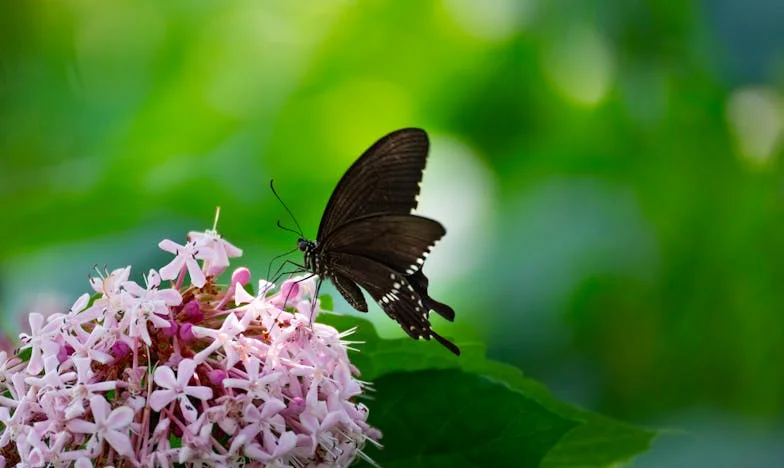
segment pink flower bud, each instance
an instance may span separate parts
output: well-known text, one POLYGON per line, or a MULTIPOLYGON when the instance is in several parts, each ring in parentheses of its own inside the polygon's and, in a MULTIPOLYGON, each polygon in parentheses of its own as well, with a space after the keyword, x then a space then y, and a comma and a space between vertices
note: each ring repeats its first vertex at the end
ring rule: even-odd
POLYGON ((122 359, 128 356, 131 352, 131 348, 125 342, 121 341, 117 341, 112 345, 111 349, 111 353, 114 358, 118 360, 122 359))
POLYGON ((235 270, 232 274, 231 281, 232 284, 236 284, 238 283, 244 286, 250 281, 251 274, 248 268, 240 267, 235 270))
POLYGON ((227 378, 228 374, 224 371, 219 369, 215 369, 208 372, 207 374, 210 384, 217 387, 223 387, 223 380, 227 378))
POLYGON ((281 287, 281 291, 280 296, 286 303, 291 304, 295 303, 300 289, 299 282, 292 280, 286 280, 281 287))
POLYGON ((178 334, 181 339, 186 342, 193 340, 195 336, 192 331, 192 324, 186 322, 180 326, 178 334))
POLYGON ((169 326, 170 327, 166 328, 165 327, 160 329, 160 333, 165 337, 170 338, 177 335, 178 329, 179 328, 177 324, 177 323, 172 320, 169 320, 169 326))
POLYGON ((300 397, 295 397, 291 400, 290 400, 286 409, 281 413, 289 417, 297 417, 304 411, 306 407, 306 400, 300 397))
POLYGON ((184 305, 183 311, 185 320, 191 323, 200 323, 204 318, 204 313, 201 311, 199 302, 197 300, 193 300, 184 305))
POLYGON ((75 349, 71 346, 66 344, 67 345, 61 346, 60 345, 57 355, 58 361, 61 363, 65 361, 73 354, 74 350, 75 349))

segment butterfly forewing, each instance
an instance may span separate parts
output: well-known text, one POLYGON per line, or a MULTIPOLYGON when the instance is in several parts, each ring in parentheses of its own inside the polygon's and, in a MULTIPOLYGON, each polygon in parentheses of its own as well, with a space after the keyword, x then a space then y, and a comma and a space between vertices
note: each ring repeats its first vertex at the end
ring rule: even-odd
POLYGON ((361 256, 374 260, 409 276, 420 269, 433 246, 445 233, 443 226, 436 221, 415 215, 371 215, 348 222, 331 232, 321 243, 322 251, 347 253, 361 256))
POLYGON ((421 129, 408 128, 392 132, 375 143, 349 168, 338 184, 329 200, 320 223, 317 240, 321 241, 336 228, 349 221, 361 217, 374 214, 409 214, 417 205, 417 198, 422 175, 426 162, 429 145, 427 134, 421 129))

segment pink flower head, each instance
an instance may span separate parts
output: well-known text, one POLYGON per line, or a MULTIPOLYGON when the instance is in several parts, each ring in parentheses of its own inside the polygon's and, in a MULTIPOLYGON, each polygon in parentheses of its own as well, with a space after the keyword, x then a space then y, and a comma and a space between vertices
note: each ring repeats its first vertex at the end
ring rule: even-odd
POLYGON ((381 433, 367 424, 367 408, 357 401, 368 385, 356 379, 358 372, 350 362, 344 333, 313 321, 320 310, 312 277, 286 280, 278 292, 270 281, 259 280, 256 295, 245 290, 251 279, 248 268, 238 267, 227 286, 214 279, 242 252, 213 231, 191 233, 184 246, 166 239, 158 245, 175 256, 169 264, 144 276, 144 286, 130 279, 130 266, 99 274, 89 281, 95 295, 82 294, 68 311, 48 317, 34 313, 29 315, 30 332, 21 336, 22 344, 17 355, 0 352, 0 448, 21 466, 73 466, 85 468, 99 462, 125 466, 348 466, 361 452, 367 440, 376 443, 381 433), (174 280, 162 287, 161 280, 174 280), (185 283, 186 272, 192 284, 185 283))

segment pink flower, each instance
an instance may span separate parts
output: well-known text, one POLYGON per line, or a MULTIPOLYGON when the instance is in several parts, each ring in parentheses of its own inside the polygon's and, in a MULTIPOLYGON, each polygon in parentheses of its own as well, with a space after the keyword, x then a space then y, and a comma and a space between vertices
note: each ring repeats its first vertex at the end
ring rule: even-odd
POLYGON ((36 375, 43 370, 43 353, 42 346, 49 338, 44 327, 44 317, 40 314, 32 312, 29 316, 29 323, 31 331, 30 335, 20 335, 21 340, 24 344, 24 348, 31 347, 31 355, 27 369, 28 374, 36 375))
POLYGON ((171 324, 167 317, 170 313, 170 307, 179 305, 182 301, 180 293, 174 289, 167 289, 159 290, 160 277, 155 270, 150 270, 149 275, 145 278, 147 285, 146 289, 141 288, 137 283, 130 281, 123 283, 126 292, 123 296, 124 300, 124 308, 127 312, 126 318, 121 322, 128 327, 130 337, 140 337, 150 347, 151 339, 148 329, 148 322, 155 328, 169 329, 171 324))
POLYGON ((188 397, 189 396, 202 400, 211 399, 213 392, 209 387, 188 384, 194 375, 196 364, 192 359, 185 359, 179 362, 176 378, 174 373, 170 367, 164 366, 157 368, 154 374, 154 382, 163 389, 152 392, 149 402, 150 406, 154 411, 159 411, 176 399, 179 403, 181 411, 189 422, 195 421, 197 417, 197 411, 188 397))
POLYGON ((194 359, 198 362, 203 362, 211 353, 220 348, 223 348, 227 361, 226 366, 230 368, 240 359, 234 341, 235 337, 244 329, 233 312, 228 314, 220 329, 216 330, 204 327, 192 327, 192 331, 195 336, 200 338, 205 337, 211 338, 213 341, 209 346, 196 355, 194 359))
MULTIPOLYGON (((283 458, 296 447, 298 439, 296 433, 289 431, 285 432, 279 436, 275 436, 271 431, 264 431, 263 436, 263 447, 258 450, 246 450, 247 454, 263 462, 269 462, 283 458)), ((257 445, 252 448, 259 447, 257 445)))
POLYGON ((64 335, 64 339, 74 350, 72 355, 76 357, 85 357, 103 364, 110 362, 113 358, 109 352, 102 350, 103 346, 98 346, 99 342, 105 338, 105 331, 104 327, 100 325, 96 325, 86 339, 80 339, 69 334, 64 335))
POLYGON ((236 305, 245 304, 243 306, 235 308, 234 312, 240 314, 241 318, 240 323, 243 328, 248 327, 252 321, 258 321, 261 316, 275 307, 266 296, 266 292, 273 288, 274 284, 264 280, 260 280, 258 284, 259 295, 253 296, 246 291, 242 284, 236 283, 234 296, 236 305))
POLYGON ((93 434, 91 442, 97 441, 98 446, 92 449, 100 451, 100 447, 104 441, 108 442, 116 452, 122 455, 128 455, 132 452, 132 448, 128 431, 135 412, 130 407, 122 406, 112 409, 103 396, 94 395, 89 400, 93 421, 78 419, 69 421, 67 425, 68 429, 76 433, 93 434))
POLYGON ((99 307, 92 306, 86 311, 90 298, 89 294, 85 293, 77 299, 68 312, 64 314, 60 313, 52 314, 47 318, 47 322, 54 324, 62 329, 81 330, 80 325, 96 319, 100 317, 102 312, 99 307))
POLYGON ((225 388, 233 388, 245 390, 249 398, 254 399, 262 399, 266 401, 279 399, 269 394, 270 384, 279 380, 282 375, 282 372, 275 372, 262 376, 259 371, 260 369, 260 362, 256 359, 245 362, 245 366, 247 370, 247 378, 228 378, 222 381, 225 388))
POLYGON ((42 376, 29 376, 25 378, 25 382, 29 385, 41 389, 49 390, 59 388, 64 386, 75 377, 73 372, 61 374, 59 370, 60 364, 56 355, 48 354, 44 360, 44 372, 42 376))
POLYGON ((189 232, 188 236, 189 240, 195 243, 200 252, 204 252, 201 257, 196 257, 205 260, 205 268, 207 274, 216 276, 221 274, 229 265, 229 258, 242 256, 242 250, 236 247, 224 239, 214 230, 208 230, 204 232, 189 232), (207 249, 200 249, 205 246, 207 249))
POLYGON ((159 243, 159 247, 163 250, 172 253, 176 255, 175 259, 165 266, 160 269, 160 275, 163 280, 173 280, 177 278, 186 267, 193 285, 200 288, 206 283, 206 277, 198 263, 197 256, 205 256, 209 247, 197 247, 195 242, 189 242, 184 245, 180 245, 170 240, 166 239, 159 243))
POLYGON ((113 271, 109 274, 104 275, 98 272, 98 277, 90 277, 89 281, 94 291, 101 294, 105 297, 110 297, 118 295, 122 284, 127 281, 130 275, 131 266, 127 266, 113 271))
POLYGON ((70 402, 65 411, 65 417, 68 419, 83 415, 85 409, 83 403, 90 400, 97 392, 105 392, 116 389, 116 381, 104 381, 92 382, 95 376, 90 366, 91 362, 88 358, 77 358, 73 359, 77 370, 76 375, 76 382, 67 393, 70 402))
POLYGON ((161 281, 161 277, 155 270, 151 269, 145 279, 146 285, 146 289, 141 288, 137 283, 130 281, 123 282, 123 287, 128 293, 130 297, 134 300, 130 305, 148 309, 153 313, 164 316, 168 316, 170 307, 179 305, 182 301, 182 297, 178 291, 172 288, 164 289, 159 289, 161 281))

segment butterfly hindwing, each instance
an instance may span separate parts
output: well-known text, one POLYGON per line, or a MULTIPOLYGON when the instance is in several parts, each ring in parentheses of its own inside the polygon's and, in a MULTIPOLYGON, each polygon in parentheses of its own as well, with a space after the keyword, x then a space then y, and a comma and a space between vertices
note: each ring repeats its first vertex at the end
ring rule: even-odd
POLYGON ((448 305, 435 300, 429 296, 427 290, 429 281, 420 268, 414 273, 406 278, 420 297, 425 307, 436 312, 444 318, 450 321, 454 321, 455 313, 453 309, 448 305))
POLYGON ((362 292, 355 282, 351 281, 350 279, 342 275, 333 275, 330 278, 338 291, 354 309, 363 312, 367 312, 368 308, 362 292))
POLYGON ((348 222, 339 227, 321 242, 322 251, 347 253, 372 259, 389 267, 394 270, 409 275, 419 271, 433 246, 445 233, 443 226, 436 221, 415 215, 372 215, 348 222))
POLYGON ((408 335, 415 339, 435 339, 456 354, 460 352, 456 346, 433 331, 429 319, 429 311, 423 302, 415 287, 407 280, 406 276, 375 260, 357 255, 336 252, 330 253, 328 261, 332 264, 336 274, 344 276, 357 284, 367 291, 389 317, 397 321, 408 335))
POLYGON ((393 214, 409 214, 417 205, 417 198, 429 147, 429 141, 426 133, 422 129, 408 128, 390 133, 375 143, 347 170, 330 197, 322 217, 317 237, 320 242, 336 228, 347 222, 367 215, 387 213, 393 214))

